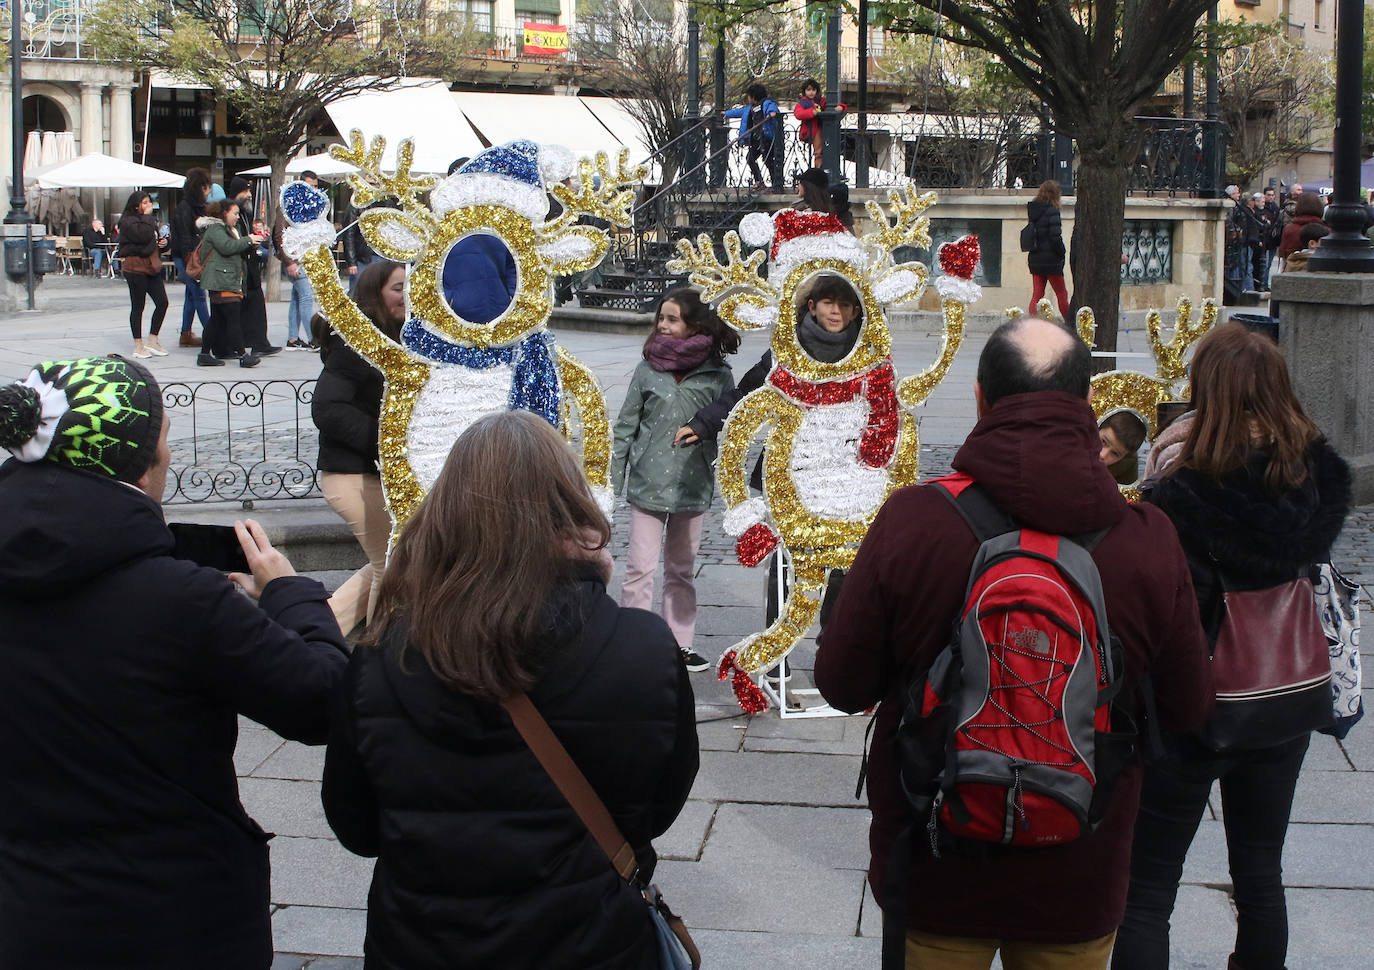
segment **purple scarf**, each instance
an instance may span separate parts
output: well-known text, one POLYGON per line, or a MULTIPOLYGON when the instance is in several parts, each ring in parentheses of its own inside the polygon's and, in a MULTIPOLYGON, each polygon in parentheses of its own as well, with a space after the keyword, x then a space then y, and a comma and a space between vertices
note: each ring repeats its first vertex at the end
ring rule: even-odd
POLYGON ((682 372, 691 370, 704 362, 709 356, 714 345, 714 340, 709 334, 699 333, 685 338, 673 338, 663 334, 657 334, 647 347, 644 355, 646 360, 654 370, 662 372, 682 372))

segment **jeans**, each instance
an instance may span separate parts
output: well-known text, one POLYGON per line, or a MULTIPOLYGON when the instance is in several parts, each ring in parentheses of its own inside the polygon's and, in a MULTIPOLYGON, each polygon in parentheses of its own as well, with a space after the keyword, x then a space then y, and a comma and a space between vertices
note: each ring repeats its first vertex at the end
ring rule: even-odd
POLYGON ((781 191, 781 154, 778 150, 778 139, 767 137, 761 133, 751 136, 747 149, 746 160, 755 183, 769 182, 775 192, 781 191), (770 177, 765 181, 760 172, 757 161, 762 157, 765 167, 770 177))
POLYGON ((288 340, 298 339, 303 325, 307 332, 307 342, 311 337, 309 330, 315 303, 313 291, 308 277, 303 268, 299 268, 299 276, 293 279, 287 276, 291 286, 288 310, 288 340))
POLYGON ((173 257, 173 261, 178 277, 185 285, 185 293, 181 329, 181 333, 191 333, 194 318, 199 317, 203 331, 209 322, 209 311, 206 292, 199 282, 187 276, 185 260, 179 257, 173 257))
POLYGON ((92 274, 99 275, 107 252, 101 248, 97 247, 89 250, 89 253, 92 264, 92 274))
POLYGON ((371 258, 366 259, 360 258, 356 261, 356 272, 348 275, 348 283, 347 292, 350 297, 353 295, 357 282, 364 269, 372 260, 371 258))
POLYGON ((1307 735, 1270 748, 1222 756, 1188 742, 1180 757, 1146 768, 1133 843, 1130 884, 1125 916, 1118 936, 1111 970, 1163 970, 1169 966, 1169 919, 1174 907, 1185 858, 1207 804, 1213 781, 1219 778, 1229 863, 1238 918, 1234 950, 1236 963, 1245 970, 1283 970, 1288 940, 1286 904, 1282 882, 1282 852, 1297 779, 1311 737, 1307 735))

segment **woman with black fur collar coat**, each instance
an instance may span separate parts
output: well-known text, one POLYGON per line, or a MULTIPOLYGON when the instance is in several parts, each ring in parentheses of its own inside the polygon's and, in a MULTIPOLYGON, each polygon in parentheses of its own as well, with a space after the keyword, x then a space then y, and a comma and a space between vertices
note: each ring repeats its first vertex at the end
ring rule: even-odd
MULTIPOLYGON (((1203 624, 1214 641, 1225 611, 1216 569, 1242 588, 1263 589, 1289 581, 1328 556, 1351 504, 1351 472, 1304 413, 1293 392, 1283 358, 1274 343, 1236 324, 1224 324, 1202 339, 1192 362, 1191 385, 1196 414, 1177 459, 1146 497, 1172 519, 1189 560, 1203 624)), ((1281 867, 1282 849, 1298 776, 1310 739, 1309 731, 1275 746, 1219 755, 1191 736, 1176 740, 1166 759, 1147 767, 1134 837, 1127 911, 1116 941, 1112 970, 1161 970, 1169 965, 1169 923, 1184 862, 1214 782, 1219 778, 1230 866, 1238 917, 1230 970, 1281 970, 1285 965, 1288 931, 1281 867)))

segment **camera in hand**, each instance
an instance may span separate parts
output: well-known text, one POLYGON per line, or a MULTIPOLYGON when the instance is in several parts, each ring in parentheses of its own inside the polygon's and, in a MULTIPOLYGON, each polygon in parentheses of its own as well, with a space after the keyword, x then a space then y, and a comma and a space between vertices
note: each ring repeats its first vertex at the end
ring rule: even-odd
POLYGON ((233 526, 210 525, 190 523, 169 523, 168 527, 174 538, 173 557, 186 560, 224 572, 252 572, 233 526))

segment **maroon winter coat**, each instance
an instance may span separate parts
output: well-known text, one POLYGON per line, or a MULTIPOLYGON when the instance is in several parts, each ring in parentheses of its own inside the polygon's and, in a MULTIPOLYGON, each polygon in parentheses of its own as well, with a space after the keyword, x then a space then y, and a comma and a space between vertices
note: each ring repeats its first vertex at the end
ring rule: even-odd
MULTIPOLYGON (((1112 527, 1093 552, 1103 583, 1110 629, 1123 642, 1129 692, 1147 669, 1153 678, 1163 730, 1186 730, 1201 724, 1212 706, 1208 653, 1187 564, 1172 524, 1156 507, 1126 504, 1099 456, 1098 429, 1086 401, 1058 391, 1004 397, 981 419, 955 457, 953 468, 977 480, 1006 511, 1026 525, 1049 532, 1074 535, 1112 527)), ((891 843, 910 820, 892 754, 899 704, 899 670, 910 660, 922 671, 949 641, 952 622, 962 604, 977 541, 956 510, 933 486, 898 489, 886 502, 867 534, 822 637, 814 678, 827 702, 854 713, 881 701, 871 746, 868 785, 872 814, 870 884, 881 903, 891 843)), ((1139 798, 1140 770, 1137 764, 1120 778, 1102 825, 1092 835, 1062 845, 975 861, 948 852, 936 860, 917 838, 912 870, 908 928, 936 934, 1035 942, 1083 942, 1115 931, 1124 914, 1132 831, 1139 798)))
POLYGON ((1278 256, 1285 259, 1303 248, 1301 241, 1301 230, 1305 225, 1323 221, 1315 215, 1299 215, 1284 227, 1278 249, 1278 256))

